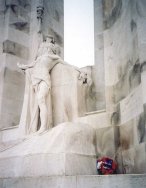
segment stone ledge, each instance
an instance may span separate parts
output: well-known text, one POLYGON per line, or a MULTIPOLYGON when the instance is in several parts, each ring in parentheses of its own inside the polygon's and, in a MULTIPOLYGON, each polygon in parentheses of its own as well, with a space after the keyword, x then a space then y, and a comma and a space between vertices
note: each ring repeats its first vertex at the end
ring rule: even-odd
POLYGON ((106 109, 102 109, 104 110, 93 111, 85 113, 86 116, 94 114, 97 114, 106 112, 106 109))
POLYGON ((87 176, 55 176, 47 177, 47 176, 31 178, 30 177, 22 178, 0 178, 0 187, 3 188, 27 188, 25 187, 32 188, 59 188, 96 188, 124 188, 122 187, 127 188, 131 187, 134 188, 140 188, 138 187, 145 188, 146 186, 146 175, 136 175, 131 174, 127 175, 119 175, 101 176, 97 175, 91 176, 93 175, 87 176))

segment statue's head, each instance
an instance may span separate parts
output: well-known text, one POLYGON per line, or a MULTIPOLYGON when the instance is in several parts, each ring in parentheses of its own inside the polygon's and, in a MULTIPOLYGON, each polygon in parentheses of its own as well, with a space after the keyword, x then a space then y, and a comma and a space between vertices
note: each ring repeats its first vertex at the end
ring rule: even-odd
POLYGON ((55 42, 54 37, 51 35, 46 35, 45 37, 45 41, 48 42, 50 42, 54 44, 55 42))

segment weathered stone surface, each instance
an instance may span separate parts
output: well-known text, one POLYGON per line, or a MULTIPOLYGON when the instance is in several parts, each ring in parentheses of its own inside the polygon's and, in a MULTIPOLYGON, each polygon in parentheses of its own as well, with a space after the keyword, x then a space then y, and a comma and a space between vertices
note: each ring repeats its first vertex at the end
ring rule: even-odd
MULTIPOLYGON (((105 80, 105 87, 106 109, 109 114, 111 114, 111 120, 113 119, 112 125, 119 125, 119 146, 116 153, 118 162, 122 173, 124 172, 123 164, 127 165, 126 173, 143 173, 145 168, 142 166, 140 161, 144 161, 145 152, 142 148, 141 144, 145 144, 145 114, 145 105, 146 101, 145 92, 146 91, 145 86, 145 61, 146 63, 145 48, 146 39, 144 32, 146 27, 145 20, 145 4, 144 0, 137 0, 133 1, 129 0, 108 0, 100 1, 94 0, 95 4, 99 8, 95 7, 95 42, 96 40, 95 49, 95 53, 99 62, 95 63, 100 65, 102 59, 98 49, 103 50, 104 56, 103 60, 104 64, 105 80), (136 159, 136 150, 141 152, 138 157, 137 163, 135 163, 136 159), (99 39, 99 36, 103 36, 103 45, 99 39), (102 10, 103 14, 99 14, 102 10)), ((103 71, 99 72, 98 78, 103 76, 103 71)), ((106 129, 101 134, 108 133, 106 129)), ((100 141, 104 139, 99 138, 100 141)))
POLYGON ((145 188, 146 184, 145 179, 145 175, 115 175, 111 176, 60 176, 32 178, 16 178, 0 179, 0 182, 1 188, 23 188, 27 187, 36 188, 59 188, 57 187, 64 188, 90 188, 96 187, 99 188, 123 188, 123 187, 127 188, 131 187, 133 188, 137 188, 142 187, 140 188, 145 188))
MULTIPOLYGON (((77 72, 72 66, 58 64, 54 69, 51 74, 52 86, 52 90, 53 110, 53 115, 54 125, 67 121, 72 121, 76 118, 80 116, 84 116, 84 115, 88 110, 89 108, 91 111, 92 105, 89 106, 88 103, 89 99, 91 103, 92 97, 91 99, 90 85, 87 84, 89 83, 82 84, 80 80, 78 80, 79 74, 78 70, 77 72)), ((94 110, 94 105, 93 108, 94 110)))
POLYGON ((7 149, 1 153, 0 158, 0 177, 33 177, 42 176, 65 175, 92 174, 96 174, 96 163, 95 140, 95 132, 93 128, 86 124, 76 123, 65 123, 58 126, 43 134, 37 134, 31 135, 20 142, 20 141, 12 147, 7 149))
POLYGON ((79 176, 77 180, 77 188, 91 188, 95 187, 100 188, 111 188, 109 187, 116 188, 123 188, 123 187, 127 188, 131 187, 134 188, 138 188, 140 185, 143 188, 146 186, 145 177, 145 175, 138 175, 140 176, 132 175, 125 175, 127 176, 122 175, 119 175, 115 176, 84 176, 79 176))
MULTIPOLYGON (((22 101, 24 90, 24 79, 20 72, 16 66, 18 62, 26 64, 36 55, 37 45, 39 45, 39 41, 37 13, 37 8, 39 1, 34 0, 28 1, 13 1, 9 0, 5 1, 1 0, 0 5, 0 54, 3 54, 4 58, 1 57, 0 72, 0 116, 2 116, 0 123, 0 128, 14 126, 18 125, 18 119, 20 118, 20 114, 19 110, 22 106, 22 101), (13 102, 13 104, 9 106, 5 105, 8 98, 9 104, 13 102), (6 119, 6 114, 8 115, 6 119)), ((45 6, 43 21, 41 25, 41 30, 43 34, 49 34, 53 34, 58 45, 61 46, 61 54, 63 58, 63 18, 63 0, 46 1, 44 0, 44 4, 41 6, 45 6), (51 33, 51 30, 55 32, 51 33)))
POLYGON ((122 153, 123 163, 123 167, 124 173, 128 174, 135 173, 135 174, 138 173, 145 173, 146 169, 146 156, 145 147, 145 143, 141 144, 131 148, 132 149, 124 150, 122 153))
POLYGON ((145 86, 146 78, 146 71, 143 71, 141 75, 142 85, 142 97, 144 105, 146 102, 146 94, 145 96, 146 90, 146 84, 145 86))
POLYGON ((7 40, 3 42, 3 53, 8 53, 14 55, 15 55, 21 58, 28 59, 29 54, 28 54, 29 52, 27 48, 17 43, 7 40))
POLYGON ((22 187, 23 188, 28 187, 35 188, 57 188, 59 185, 59 188, 68 188, 66 187, 72 188, 76 188, 76 176, 52 176, 54 177, 49 177, 25 178, 20 178, 8 179, 0 180, 0 182, 1 188, 18 188, 22 187))
POLYGON ((97 130, 101 128, 108 127, 111 125, 110 118, 110 114, 109 114, 104 111, 93 111, 95 112, 88 113, 87 112, 85 116, 74 119, 74 122, 77 122, 89 124, 90 126, 96 130, 97 128, 97 130))
MULTIPOLYGON (((51 187, 85 187, 109 187, 109 180, 111 187, 145 187, 145 181, 143 184, 143 176, 140 176, 140 183, 136 176, 124 179, 116 175, 116 182, 111 179, 115 176, 104 177, 104 181, 91 177, 58 177, 45 178, 39 176, 54 175, 91 174, 96 174, 95 162, 96 164, 95 155, 101 156, 105 155, 117 159, 120 173, 146 173, 146 168, 145 164, 146 158, 145 144, 146 140, 146 113, 145 80, 146 42, 145 31, 146 27, 145 20, 145 0, 108 0, 100 1, 95 0, 95 51, 96 65, 92 72, 95 83, 95 106, 94 110, 106 108, 106 112, 99 114, 86 114, 87 116, 75 119, 79 116, 84 116, 85 110, 87 106, 83 96, 87 95, 85 86, 80 91, 80 85, 77 81, 77 73, 68 68, 65 70, 56 67, 56 73, 52 73, 53 86, 52 84, 54 119, 55 125, 61 122, 69 121, 89 123, 89 129, 87 125, 77 126, 70 130, 70 125, 65 128, 56 127, 53 130, 43 135, 35 135, 26 139, 14 147, 3 152, 0 159, 1 169, 1 175, 7 177, 9 176, 18 178, 10 179, 0 180, 0 186, 9 187, 37 187, 49 185, 51 187), (34 178, 27 177, 32 175, 34 178), (73 79, 67 79, 71 76, 73 79), (59 83, 62 78, 62 84, 59 83)), ((0 101, 1 127, 14 126, 17 124, 22 100, 22 87, 18 86, 23 83, 23 79, 16 68, 16 61, 22 63, 24 58, 28 59, 27 49, 32 57, 36 52, 34 50, 39 43, 37 34, 36 1, 32 0, 31 5, 21 1, 12 3, 19 8, 14 12, 15 8, 9 3, 12 1, 6 1, 6 6, 2 1, 0 8, 0 53, 5 52, 5 57, 1 57, 0 72, 0 101), (4 18, 8 21, 4 24, 4 18)), ((61 46, 61 55, 63 58, 63 1, 54 0, 53 2, 45 0, 45 5, 44 19, 42 23, 42 29, 45 34, 50 34, 54 35, 58 45, 61 46)), ((0 139, 6 142, 18 138, 18 131, 11 131, 0 133, 0 139)), ((94 101, 87 100, 90 103, 94 101)))
MULTIPOLYGON (((2 129, 0 132, 0 137, 2 144, 8 143, 8 148, 9 146, 9 145, 11 142, 13 146, 13 141, 16 141, 17 144, 17 140, 18 140, 20 136, 19 135, 19 130, 18 126, 12 126, 10 129, 6 128, 7 129, 2 129)), ((6 149, 2 147, 1 149, 0 147, 0 150, 6 149)))
POLYGON ((123 150, 126 150, 130 148, 135 146, 135 144, 138 144, 138 140, 134 137, 135 130, 134 132, 135 124, 134 120, 132 120, 130 121, 125 124, 121 126, 120 126, 119 130, 120 128, 120 144, 123 150))
POLYGON ((141 86, 138 87, 123 100, 120 102, 121 118, 121 124, 123 124, 131 119, 135 118, 137 116, 143 112, 143 105, 142 96, 141 98, 142 93, 141 86))
POLYGON ((129 187, 136 188, 140 188, 138 187, 145 188, 146 184, 145 177, 145 175, 115 175, 111 176, 59 176, 47 177, 27 178, 14 178, 0 179, 0 182, 1 188, 23 188, 27 187, 36 188, 59 188, 85 188, 95 188, 93 187, 102 188, 124 188, 122 187, 129 188, 129 187))
MULTIPOLYGON (((81 109, 84 112, 79 112, 79 105, 86 104, 79 101, 81 100, 77 98, 81 97, 79 96, 78 95, 78 90, 80 86, 79 87, 78 80, 78 72, 76 71, 71 67, 70 67, 63 65, 56 65, 56 66, 52 72, 51 74, 52 86, 52 93, 53 99, 52 97, 53 113, 53 117, 54 125, 67 121, 71 121, 75 118, 79 116, 80 113, 85 113, 85 107, 81 109)), ((83 99, 82 97, 81 101, 83 99)))
POLYGON ((96 106, 96 110, 101 110, 105 109, 105 77, 104 60, 104 42, 103 25, 103 6, 102 1, 94 1, 94 31, 95 36, 94 38, 95 56, 95 65, 93 71, 94 80, 95 86, 96 106))
POLYGON ((101 128, 97 130, 96 131, 96 147, 98 159, 99 158, 103 156, 106 156, 111 158, 114 159, 115 159, 115 158, 117 151, 117 150, 119 146, 119 129, 118 127, 110 126, 109 127, 101 128))
POLYGON ((121 8, 122 10, 122 0, 118 0, 112 1, 104 0, 103 3, 104 21, 104 25, 105 29, 107 29, 113 26, 113 25, 117 20, 120 16, 122 11, 121 8))

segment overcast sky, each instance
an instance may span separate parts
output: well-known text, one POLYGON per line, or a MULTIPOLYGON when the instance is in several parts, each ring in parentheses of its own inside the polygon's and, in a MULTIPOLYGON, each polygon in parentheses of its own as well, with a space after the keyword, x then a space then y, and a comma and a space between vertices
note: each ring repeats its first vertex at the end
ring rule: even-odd
POLYGON ((64 58, 68 63, 81 67, 94 64, 94 34, 93 13, 93 0, 64 0, 64 58))

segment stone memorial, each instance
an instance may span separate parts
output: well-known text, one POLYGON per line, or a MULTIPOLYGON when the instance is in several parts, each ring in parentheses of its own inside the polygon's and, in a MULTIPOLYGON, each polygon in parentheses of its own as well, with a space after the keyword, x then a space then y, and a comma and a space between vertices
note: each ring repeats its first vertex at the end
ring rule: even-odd
POLYGON ((64 31, 63 27, 64 19, 64 15, 63 0, 32 0, 28 1, 18 0, 0 0, 0 57, 1 61, 0 66, 0 188, 73 188, 111 187, 113 188, 146 187, 145 175, 146 171, 146 99, 145 94, 146 88, 145 83, 146 57, 145 53, 146 41, 146 37, 145 33, 146 27, 146 4, 145 0, 94 0, 95 65, 79 68, 69 64, 63 60, 64 38, 64 31), (107 176, 98 176, 96 169, 96 160, 101 157, 108 157, 113 159, 118 163, 117 175, 107 176))

